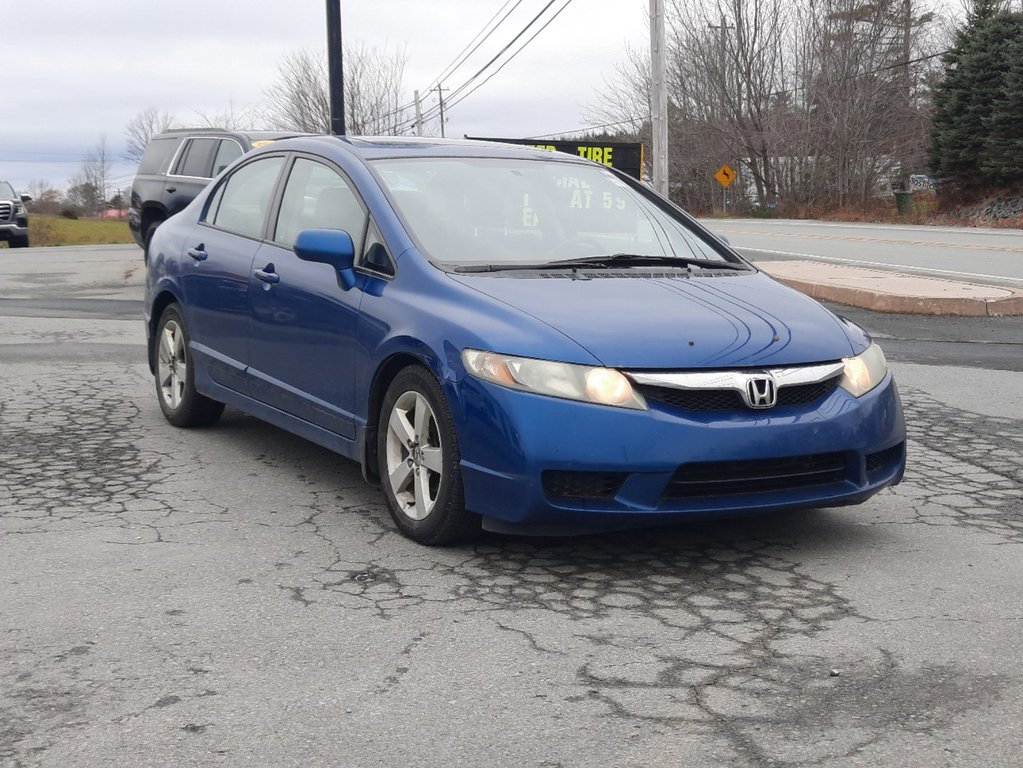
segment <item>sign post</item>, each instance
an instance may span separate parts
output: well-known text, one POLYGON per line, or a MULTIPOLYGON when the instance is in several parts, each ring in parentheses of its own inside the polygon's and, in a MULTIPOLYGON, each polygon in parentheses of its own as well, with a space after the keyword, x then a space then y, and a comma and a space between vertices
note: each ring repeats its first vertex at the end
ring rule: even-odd
POLYGON ((726 163, 721 166, 714 174, 715 179, 722 185, 723 213, 726 208, 726 198, 727 188, 734 182, 737 177, 737 173, 726 163))

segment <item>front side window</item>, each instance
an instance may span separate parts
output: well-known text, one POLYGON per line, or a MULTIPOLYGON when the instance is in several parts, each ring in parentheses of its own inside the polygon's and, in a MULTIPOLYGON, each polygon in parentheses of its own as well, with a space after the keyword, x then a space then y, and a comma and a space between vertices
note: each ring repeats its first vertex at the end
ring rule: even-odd
POLYGON ((439 157, 377 160, 375 167, 416 240, 433 260, 449 264, 523 264, 619 254, 727 261, 723 251, 695 230, 682 218, 651 201, 616 175, 604 168, 551 161, 439 157))
POLYGON ((263 234, 266 214, 270 207, 277 181, 284 159, 280 156, 272 156, 246 164, 236 170, 215 190, 207 210, 206 223, 240 234, 260 238, 263 234))
POLYGON ((339 173, 325 165, 305 158, 297 158, 293 166, 283 195, 274 238, 275 242, 285 246, 293 246, 298 233, 304 229, 322 228, 345 230, 352 238, 357 254, 360 250, 366 219, 366 214, 350 185, 339 173))

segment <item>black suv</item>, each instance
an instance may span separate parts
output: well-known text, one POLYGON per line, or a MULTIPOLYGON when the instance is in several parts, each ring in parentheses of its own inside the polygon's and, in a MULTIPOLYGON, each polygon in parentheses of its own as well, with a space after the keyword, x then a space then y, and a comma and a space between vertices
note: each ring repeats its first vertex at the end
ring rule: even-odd
POLYGON ((229 131, 222 129, 189 128, 168 130, 154 137, 150 142, 142 158, 132 185, 128 224, 135 242, 145 250, 148 259, 148 243, 158 225, 188 205, 210 181, 236 159, 251 149, 277 139, 298 135, 294 133, 255 131, 229 131))
POLYGON ((29 230, 28 213, 24 204, 33 199, 28 195, 17 195, 12 187, 7 181, 0 181, 0 240, 6 240, 11 248, 24 247, 29 247, 29 230))

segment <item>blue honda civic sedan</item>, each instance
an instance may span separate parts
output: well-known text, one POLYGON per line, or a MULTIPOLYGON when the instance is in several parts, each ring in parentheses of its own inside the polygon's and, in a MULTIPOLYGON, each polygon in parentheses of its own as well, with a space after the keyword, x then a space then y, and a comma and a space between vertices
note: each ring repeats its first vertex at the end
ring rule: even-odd
POLYGON ((182 427, 211 425, 227 404, 358 461, 367 480, 379 483, 398 529, 418 542, 442 545, 481 529, 540 533, 621 528, 702 516, 859 503, 903 478, 906 434, 900 400, 883 354, 863 330, 761 272, 666 199, 610 168, 564 154, 483 142, 319 137, 281 140, 240 157, 186 208, 161 226, 151 242, 145 301, 149 359, 160 407, 170 423, 182 427))

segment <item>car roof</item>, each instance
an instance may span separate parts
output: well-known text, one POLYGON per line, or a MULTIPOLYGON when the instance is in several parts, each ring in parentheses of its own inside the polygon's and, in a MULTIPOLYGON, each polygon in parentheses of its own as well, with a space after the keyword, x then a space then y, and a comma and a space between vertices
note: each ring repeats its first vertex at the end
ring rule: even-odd
POLYGON ((163 131, 155 138, 164 138, 180 136, 243 136, 251 141, 268 140, 272 141, 287 138, 314 135, 296 131, 242 130, 227 129, 216 127, 196 127, 192 128, 174 128, 163 131))
POLYGON ((299 150, 328 152, 340 150, 345 151, 367 161, 385 158, 446 157, 482 157, 518 159, 548 160, 577 164, 591 164, 591 161, 568 154, 530 146, 477 140, 405 136, 355 136, 305 135, 285 142, 283 146, 275 143, 276 149, 291 148, 299 150))

